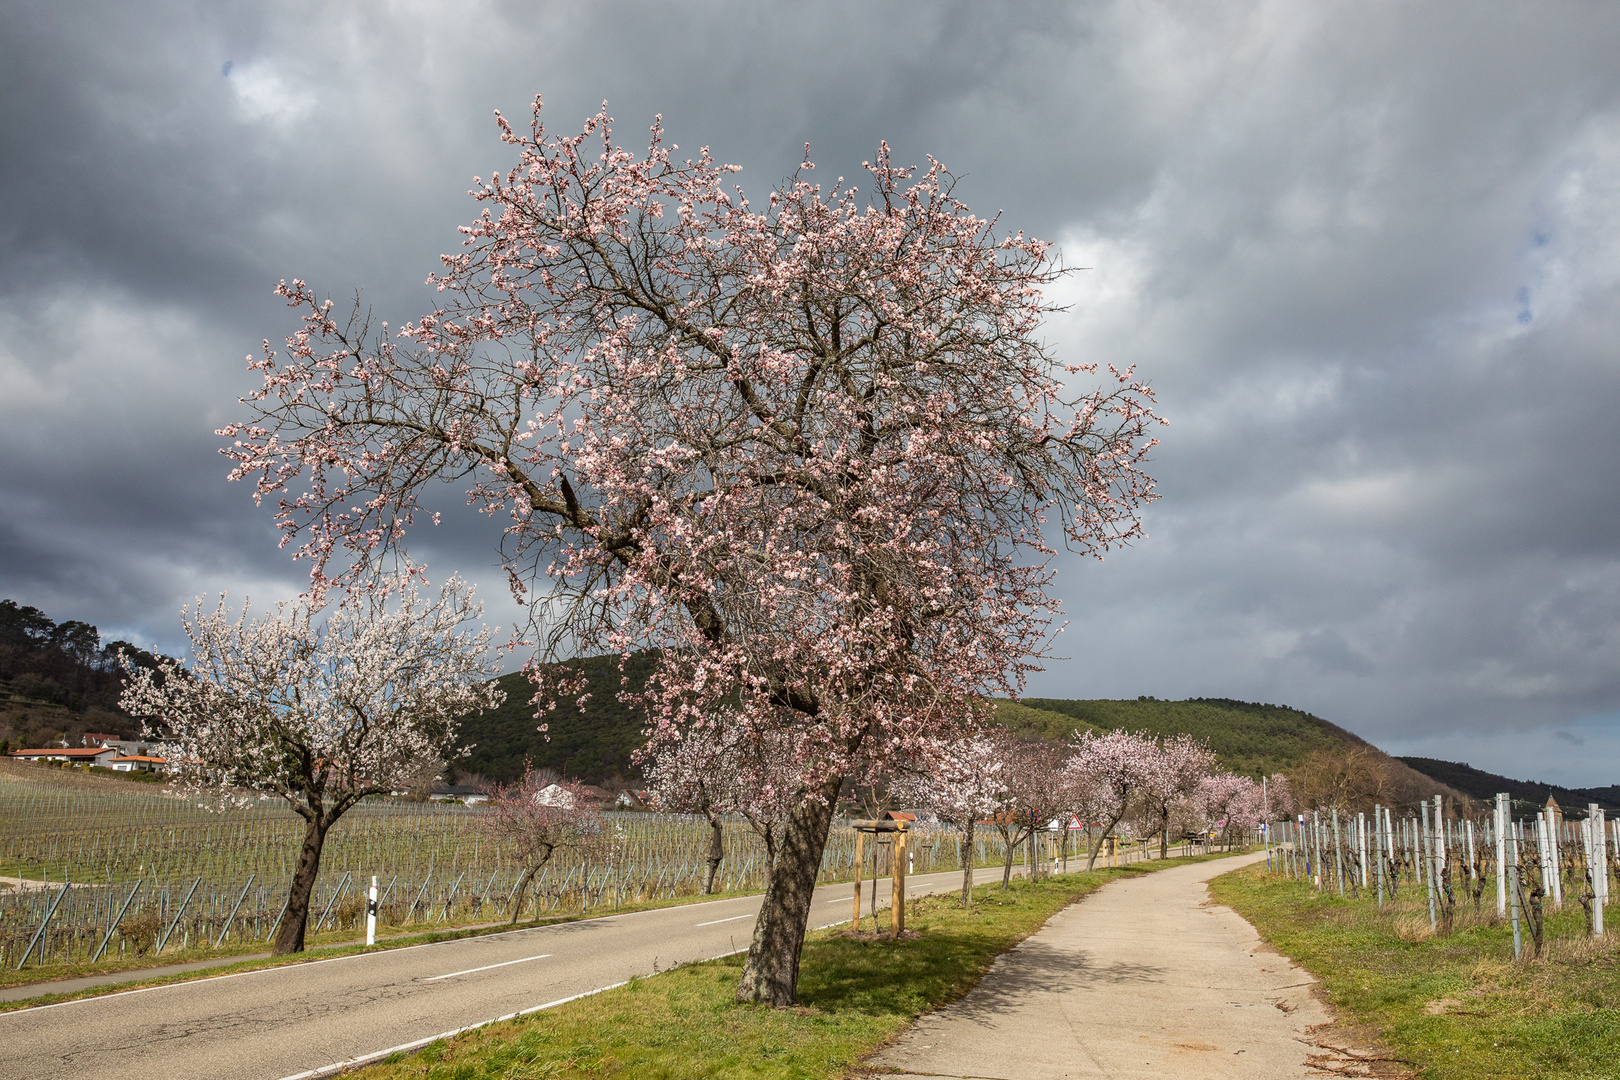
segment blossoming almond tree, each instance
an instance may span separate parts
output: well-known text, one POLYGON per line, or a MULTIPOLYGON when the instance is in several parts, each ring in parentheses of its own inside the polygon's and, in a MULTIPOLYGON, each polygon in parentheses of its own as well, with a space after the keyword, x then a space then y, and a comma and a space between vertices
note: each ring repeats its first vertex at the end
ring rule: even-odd
POLYGON ((942 742, 921 771, 908 775, 901 784, 902 797, 934 812, 944 822, 963 829, 960 850, 963 873, 961 900, 963 908, 971 907, 976 823, 991 818, 1006 801, 1008 765, 1004 753, 1011 740, 1003 729, 964 733, 942 742))
POLYGON ((1254 827, 1262 821, 1265 812, 1261 785, 1249 777, 1222 772, 1202 778, 1196 786, 1191 800, 1206 822, 1222 828, 1222 842, 1229 847, 1234 830, 1254 827))
POLYGON ((408 571, 376 591, 352 594, 321 624, 311 603, 284 604, 251 622, 247 603, 233 621, 223 598, 213 612, 187 609, 182 616, 193 654, 188 668, 166 659, 157 671, 126 665, 128 676, 120 704, 133 716, 144 718, 149 736, 158 739, 179 783, 193 792, 242 799, 268 794, 283 798, 306 821, 305 834, 272 950, 277 954, 302 951, 310 898, 327 832, 351 807, 368 795, 388 792, 428 766, 453 757, 459 716, 499 706, 505 695, 489 681, 498 671, 488 665, 489 632, 460 629, 480 614, 467 585, 452 577, 433 598, 423 598, 408 571))
POLYGON ((1160 837, 1160 858, 1166 858, 1168 853, 1171 814, 1177 803, 1191 799, 1201 781, 1215 772, 1216 756, 1207 744, 1188 735, 1179 735, 1155 740, 1151 749, 1143 758, 1143 772, 1138 792, 1144 817, 1152 822, 1160 837))
POLYGON ((514 924, 523 907, 532 881, 557 854, 589 856, 602 839, 604 830, 599 810, 580 783, 554 780, 549 772, 526 767, 524 775, 516 782, 496 786, 487 806, 474 820, 475 826, 511 854, 523 872, 514 893, 510 919, 514 924))
POLYGON ((252 479, 311 568, 314 591, 362 572, 403 542, 427 484, 465 479, 472 502, 504 523, 504 558, 516 596, 544 593, 549 611, 533 673, 540 705, 580 692, 579 679, 538 665, 566 652, 660 650, 645 696, 654 753, 724 705, 750 728, 791 734, 796 788, 737 995, 743 1000, 792 1004, 814 883, 840 785, 965 722, 975 693, 1015 693, 1046 643, 1052 619, 1048 535, 1090 555, 1136 536, 1152 483, 1140 467, 1151 445, 1152 393, 1128 372, 1109 371, 1095 390, 1068 388, 1097 369, 1058 362, 1041 339, 1042 289, 1063 272, 1047 243, 999 232, 953 197, 951 176, 936 162, 920 174, 893 165, 885 145, 857 185, 813 185, 811 161, 756 207, 706 151, 679 161, 656 123, 644 156, 615 145, 605 110, 568 138, 545 133, 537 100, 527 133, 496 117, 518 163, 472 191, 486 209, 435 277, 441 306, 390 333, 358 308, 347 318, 302 280, 279 289, 305 320, 282 361, 266 347, 248 421, 225 428, 237 478, 252 479))
POLYGON ((798 791, 797 770, 788 734, 777 730, 760 731, 743 723, 732 710, 723 710, 717 718, 666 732, 655 753, 644 749, 640 756, 647 762, 646 775, 657 806, 663 809, 702 814, 709 823, 710 837, 705 893, 711 893, 724 854, 722 820, 724 814, 742 815, 766 845, 767 865, 774 865, 781 829, 790 818, 798 791))
POLYGON ((1088 729, 1077 734, 1070 743, 1071 752, 1064 766, 1070 776, 1065 790, 1070 792, 1077 816, 1089 824, 1095 822, 1101 826, 1089 846, 1087 869, 1092 869, 1103 844, 1134 805, 1139 791, 1148 777, 1147 762, 1155 750, 1154 739, 1143 734, 1121 731, 1100 734, 1088 729))
POLYGON ((1001 787, 992 820, 1003 841, 1004 860, 1002 889, 1009 888, 1014 856, 1019 844, 1025 844, 1029 879, 1036 880, 1039 873, 1036 858, 1034 834, 1054 815, 1062 812, 1065 761, 1061 747, 1049 743, 1008 738, 1001 743, 998 755, 1003 765, 1001 787))

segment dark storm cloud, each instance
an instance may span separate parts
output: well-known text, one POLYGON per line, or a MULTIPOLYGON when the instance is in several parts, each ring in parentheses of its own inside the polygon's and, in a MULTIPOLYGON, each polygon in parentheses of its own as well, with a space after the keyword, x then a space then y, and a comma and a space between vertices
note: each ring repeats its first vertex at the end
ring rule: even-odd
MULTIPOLYGON (((470 178, 508 164, 490 110, 524 121, 533 94, 545 94, 547 126, 567 132, 607 98, 622 140, 637 147, 656 112, 684 150, 708 144, 756 194, 793 169, 808 141, 821 178, 856 177, 882 138, 908 163, 934 154, 959 175, 962 198, 1011 227, 1059 240, 1076 272, 1056 293, 1075 306, 1049 327, 1064 357, 1140 365, 1172 421, 1153 466, 1164 497, 1148 515, 1151 539, 1100 564, 1065 559, 1057 586, 1074 620, 1032 690, 1065 696, 1218 695, 1298 704, 1393 748, 1584 783, 1620 780, 1620 529, 1616 288, 1620 282, 1620 15, 1601 5, 710 4, 148 5, 9 5, 0 26, 0 593, 176 648, 175 610, 198 592, 290 595, 303 580, 242 488, 226 485, 214 435, 250 384, 241 357, 292 329, 270 287, 298 275, 342 298, 358 287, 379 317, 398 323, 431 303, 420 282, 471 215, 470 178)), ((488 521, 454 513, 416 551, 479 580, 496 619, 507 620, 488 521)))

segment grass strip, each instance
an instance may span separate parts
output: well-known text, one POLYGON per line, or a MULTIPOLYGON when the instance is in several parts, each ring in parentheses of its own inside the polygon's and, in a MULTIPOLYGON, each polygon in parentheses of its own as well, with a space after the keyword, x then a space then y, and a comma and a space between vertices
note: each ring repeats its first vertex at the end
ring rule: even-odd
POLYGON ((646 1078, 654 1080, 841 1077, 858 1068, 861 1059, 883 1046, 921 1014, 962 997, 979 981, 996 957, 1039 929, 1053 914, 1111 880, 1219 856, 1197 856, 1056 876, 1031 884, 1019 879, 1005 892, 997 884, 976 886, 972 910, 962 910, 957 897, 946 893, 908 901, 908 938, 898 942, 841 928, 810 933, 803 948, 798 1006, 787 1010, 736 1004, 733 994, 744 963, 740 955, 683 967, 543 1012, 484 1027, 346 1075, 368 1080, 459 1080, 547 1078, 646 1078))
POLYGON ((1426 895, 1410 884, 1403 885, 1401 898, 1380 912, 1371 896, 1351 900, 1281 876, 1268 875, 1263 864, 1223 875, 1210 882, 1211 894, 1250 921, 1266 941, 1314 974, 1342 1020, 1373 1030, 1394 1055, 1429 1080, 1615 1080, 1620 1077, 1620 944, 1613 935, 1595 942, 1587 934, 1582 907, 1572 901, 1556 914, 1549 904, 1542 957, 1514 962, 1510 924, 1494 917, 1494 895, 1486 895, 1482 916, 1461 902, 1450 934, 1431 932, 1426 895))

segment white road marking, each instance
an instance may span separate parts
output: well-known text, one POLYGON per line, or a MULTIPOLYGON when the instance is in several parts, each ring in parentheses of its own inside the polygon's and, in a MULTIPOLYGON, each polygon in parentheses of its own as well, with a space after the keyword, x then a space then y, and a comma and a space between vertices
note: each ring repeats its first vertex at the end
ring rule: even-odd
POLYGON ((755 917, 755 912, 718 920, 696 924, 693 926, 700 927, 755 917))
POLYGON ((431 981, 437 981, 454 977, 512 965, 549 957, 553 954, 540 954, 537 955, 460 971, 432 977, 423 980, 424 982, 431 981))
MULTIPOLYGON (((358 960, 386 953, 400 953, 444 945, 451 945, 476 938, 493 939, 524 934, 546 929, 552 924, 544 924, 484 935, 404 946, 387 946, 371 951, 212 976, 205 976, 152 986, 93 995, 64 1001, 0 1011, 0 1022, 11 1016, 22 1016, 37 1011, 101 1002, 111 998, 193 986, 200 983, 296 971, 314 965, 358 960)), ((638 915, 673 914, 682 909, 752 899, 760 894, 749 895, 604 916, 598 916, 572 920, 578 924, 630 918, 638 915)), ((982 868, 975 873, 990 876, 999 875, 1000 871, 993 868, 982 868)), ((849 887, 849 882, 827 884, 818 888, 849 887)), ((959 871, 940 871, 925 876, 936 876, 959 873, 959 871)), ((849 902, 847 893, 842 902, 849 902)), ((313 1072, 300 1076, 314 1076, 313 1072)))
POLYGON ((281 1080, 318 1080, 345 1072, 362 1065, 374 1063, 393 1054, 417 1050, 438 1039, 446 1039, 487 1026, 556 1007, 578 999, 598 994, 627 985, 625 980, 509 1014, 490 1020, 404 1043, 382 1050, 355 1056, 346 1060, 286 1077, 281 1080))

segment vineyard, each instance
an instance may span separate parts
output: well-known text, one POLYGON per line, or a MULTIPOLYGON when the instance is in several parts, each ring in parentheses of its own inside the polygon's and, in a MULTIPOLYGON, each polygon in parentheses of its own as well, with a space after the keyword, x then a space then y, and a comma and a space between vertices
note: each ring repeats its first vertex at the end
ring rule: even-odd
MULTIPOLYGON (((0 877, 20 880, 0 890, 0 970, 212 951, 251 952, 263 949, 280 916, 305 823, 279 800, 267 799, 244 808, 206 808, 169 794, 159 787, 81 776, 55 768, 0 763, 0 877)), ((310 917, 311 942, 349 940, 364 921, 364 891, 375 875, 380 886, 379 924, 391 933, 491 921, 507 917, 521 871, 475 827, 480 807, 373 799, 351 810, 328 835, 310 917)), ((708 831, 701 818, 627 812, 603 816, 612 838, 596 861, 551 864, 527 895, 522 919, 587 912, 698 894, 704 884, 708 831)), ((763 887, 765 850, 755 833, 740 821, 725 824, 725 855, 715 887, 724 893, 763 887)), ((960 869, 958 833, 924 828, 911 843, 914 873, 960 869)), ((854 831, 835 825, 821 867, 821 882, 853 877, 854 831)), ((998 865, 1004 857, 999 837, 984 829, 976 842, 978 865, 998 865)))
POLYGON ((1612 883, 1620 880, 1620 820, 1608 821, 1600 805, 1591 803, 1584 818, 1566 821, 1560 809, 1549 806, 1527 820, 1512 818, 1509 795, 1501 794, 1490 814, 1476 818, 1448 814, 1441 798, 1418 804, 1417 813, 1398 816, 1385 806, 1371 812, 1312 814, 1309 820, 1279 823, 1267 848, 1270 870, 1350 898, 1376 902, 1378 908, 1432 933, 1445 934, 1468 924, 1511 922, 1515 957, 1540 956, 1552 928, 1578 926, 1581 936, 1602 937, 1612 883), (1581 912, 1579 921, 1552 916, 1568 909, 1581 912))

